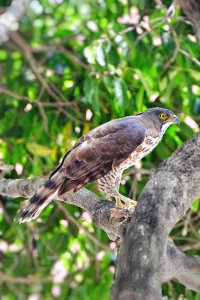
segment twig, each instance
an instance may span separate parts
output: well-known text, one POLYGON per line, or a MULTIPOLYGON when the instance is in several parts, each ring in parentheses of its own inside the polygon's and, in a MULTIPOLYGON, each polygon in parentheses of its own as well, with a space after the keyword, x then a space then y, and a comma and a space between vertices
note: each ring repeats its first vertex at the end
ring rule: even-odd
POLYGON ((188 251, 194 249, 199 249, 200 247, 200 242, 199 241, 197 242, 192 244, 182 245, 184 246, 179 246, 179 249, 182 251, 188 251))
MULTIPOLYGON (((38 98, 37 98, 33 100, 26 96, 19 95, 14 92, 9 90, 2 86, 0 86, 0 93, 2 93, 12 97, 20 101, 22 101, 30 103, 33 105, 37 105, 39 111, 42 118, 45 129, 48 132, 47 124, 48 122, 44 108, 45 107, 52 107, 61 112, 68 118, 73 121, 75 120, 75 118, 69 114, 66 110, 64 110, 65 107, 73 107, 74 111, 76 111, 77 114, 80 115, 80 113, 78 109, 73 104, 73 102, 64 102, 58 101, 54 103, 52 102, 42 102, 40 99, 42 96, 44 89, 42 88, 38 98)), ((80 120, 81 122, 81 117, 80 120)))
POLYGON ((45 283, 54 281, 52 277, 41 277, 39 278, 33 275, 29 275, 25 277, 12 277, 5 273, 1 272, 0 273, 0 281, 15 284, 24 284, 29 285, 34 284, 38 282, 45 283))
POLYGON ((108 247, 101 243, 89 232, 75 220, 73 216, 63 207, 62 203, 58 202, 57 203, 57 204, 60 209, 68 220, 70 220, 80 231, 80 229, 83 230, 84 234, 98 246, 102 248, 106 251, 110 251, 109 247, 108 247))
POLYGON ((172 27, 170 27, 172 35, 173 35, 175 46, 174 51, 172 55, 168 61, 168 62, 164 64, 164 68, 165 70, 168 69, 175 60, 178 52, 179 50, 179 44, 177 35, 175 31, 172 27))
MULTIPOLYGON (((60 100, 59 96, 58 96, 46 82, 39 71, 37 67, 37 64, 29 46, 23 38, 17 33, 13 34, 11 34, 11 38, 14 43, 23 50, 25 56, 33 72, 38 80, 41 84, 44 89, 45 90, 47 91, 49 95, 57 101, 59 102, 60 100)), ((72 106, 71 109, 75 111, 76 112, 72 106)))
POLYGON ((189 53, 184 50, 180 48, 179 47, 178 52, 179 52, 189 59, 193 62, 198 66, 200 66, 200 61, 196 59, 196 58, 191 56, 189 53))
POLYGON ((62 45, 60 45, 58 49, 58 51, 59 51, 65 54, 74 62, 83 68, 88 71, 91 71, 92 70, 90 66, 89 66, 83 62, 76 56, 71 52, 68 50, 62 45))

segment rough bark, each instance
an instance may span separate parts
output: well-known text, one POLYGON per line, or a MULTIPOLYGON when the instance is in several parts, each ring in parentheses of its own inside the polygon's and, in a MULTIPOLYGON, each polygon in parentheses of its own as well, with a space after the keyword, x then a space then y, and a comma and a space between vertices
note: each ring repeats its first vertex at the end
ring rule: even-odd
MULTIPOLYGON (((93 193, 83 187, 82 189, 73 194, 72 193, 66 194, 56 200, 62 201, 66 203, 75 205, 83 209, 89 213, 98 226, 104 230, 108 235, 110 239, 115 240, 118 236, 122 237, 128 221, 130 220, 130 213, 126 210, 117 209, 119 213, 117 218, 112 218, 112 214, 114 206, 114 202, 101 199, 93 193)), ((5 196, 12 198, 20 197, 29 198, 42 186, 46 179, 38 177, 33 179, 14 179, 16 180, 1 178, 0 181, 0 195, 5 196)))
MULTIPOLYGON (((91 192, 86 189, 82 189, 76 193, 64 195, 60 200, 80 207, 88 212, 99 227, 103 229, 111 239, 115 239, 119 236, 122 240, 121 247, 117 261, 116 277, 112 292, 112 299, 123 300, 141 299, 156 300, 162 299, 161 288, 162 283, 174 278, 178 280, 187 287, 196 291, 200 291, 200 257, 191 257, 186 255, 175 246, 172 241, 168 240, 168 236, 175 223, 183 216, 190 206, 193 200, 200 196, 200 133, 188 141, 181 147, 167 160, 163 163, 146 186, 140 198, 137 206, 135 212, 131 214, 124 210, 118 210, 118 218, 112 218, 112 214, 114 206, 113 202, 104 200, 104 201, 91 192)), ((15 198, 21 196, 27 198, 31 196, 44 182, 45 178, 25 179, 18 179, 14 180, 2 178, 0 180, 0 194, 11 198, 15 198)))
POLYGON ((6 42, 9 38, 9 32, 14 31, 16 31, 18 28, 18 23, 20 19, 25 12, 27 7, 31 1, 32 0, 13 0, 11 6, 6 9, 5 12, 1 15, 0 16, 0 45, 1 45, 6 42))
POLYGON ((200 1, 198 0, 177 0, 177 2, 183 10, 192 24, 198 40, 200 47, 200 1))
POLYGON ((200 291, 200 258, 185 257, 184 254, 173 253, 173 248, 169 248, 168 236, 173 227, 176 223, 186 212, 189 208, 193 200, 200 197, 200 132, 176 151, 169 159, 165 161, 155 173, 153 177, 148 183, 143 191, 133 216, 128 226, 127 231, 119 252, 117 264, 116 277, 112 293, 112 299, 119 300, 130 300, 135 299, 140 300, 158 300, 162 299, 161 288, 162 283, 174 277, 187 286, 197 291, 200 291), (196 262, 196 270, 189 267, 196 262))

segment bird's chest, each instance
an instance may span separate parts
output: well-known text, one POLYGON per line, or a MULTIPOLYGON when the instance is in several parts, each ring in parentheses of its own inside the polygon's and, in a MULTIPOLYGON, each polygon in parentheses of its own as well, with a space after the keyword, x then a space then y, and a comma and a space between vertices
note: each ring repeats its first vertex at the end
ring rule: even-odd
POLYGON ((147 137, 149 138, 145 138, 142 144, 138 146, 124 162, 118 166, 121 169, 119 170, 124 170, 130 167, 135 164, 136 161, 140 160, 154 149, 160 141, 162 139, 159 137, 155 137, 157 138, 151 137, 147 137))

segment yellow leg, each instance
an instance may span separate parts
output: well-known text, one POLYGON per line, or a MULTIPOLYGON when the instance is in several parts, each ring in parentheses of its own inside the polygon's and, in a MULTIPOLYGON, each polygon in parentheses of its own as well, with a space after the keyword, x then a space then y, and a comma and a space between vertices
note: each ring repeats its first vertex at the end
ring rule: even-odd
POLYGON ((126 208, 130 209, 134 208, 137 204, 137 201, 131 199, 126 197, 119 193, 115 196, 116 202, 116 207, 121 208, 126 208))
POLYGON ((122 219, 122 223, 126 221, 129 216, 130 218, 130 213, 132 213, 133 212, 136 205, 137 205, 137 201, 135 201, 124 196, 119 193, 117 193, 116 197, 115 195, 116 204, 115 208, 110 209, 112 210, 112 211, 110 215, 111 219, 122 219))
POLYGON ((121 201, 119 197, 115 197, 116 203, 116 207, 119 208, 124 208, 124 205, 121 201))

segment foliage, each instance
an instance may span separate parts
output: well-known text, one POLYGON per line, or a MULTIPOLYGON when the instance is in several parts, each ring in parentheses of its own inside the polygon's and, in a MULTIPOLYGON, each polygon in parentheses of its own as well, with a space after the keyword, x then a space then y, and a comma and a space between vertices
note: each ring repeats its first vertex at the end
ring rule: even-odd
MULTIPOLYGON (((171 127, 167 132, 161 144, 137 166, 137 172, 131 169, 124 175, 122 193, 138 197, 153 170, 180 145, 197 131, 200 118, 200 90, 199 85, 200 73, 199 48, 191 27, 183 18, 177 7, 173 15, 169 15, 169 0, 162 5, 159 1, 119 0, 89 1, 79 0, 70 1, 56 0, 33 0, 20 25, 20 33, 11 34, 11 40, 0 48, 0 74, 1 78, 0 95, 1 104, 0 117, 0 155, 4 162, 15 166, 15 170, 6 175, 11 178, 30 177, 49 174, 63 155, 81 136, 96 126, 112 119, 126 116, 153 106, 167 107, 180 116, 182 122, 180 127, 171 127)), ((113 276, 117 247, 117 243, 110 242, 104 233, 92 223, 89 216, 76 207, 65 205, 66 215, 53 203, 42 214, 38 221, 23 225, 13 223, 13 219, 19 207, 19 201, 0 198, 0 276, 2 299, 26 299, 30 300, 45 299, 62 299, 77 300, 108 299, 113 276)), ((198 224, 200 216, 199 200, 196 200, 186 216, 174 229, 171 236, 179 247, 191 254, 199 254, 199 231, 198 224)), ((186 289, 177 282, 163 285, 163 291, 171 299, 179 299, 200 299, 199 295, 186 289)), ((95 185, 91 184, 87 187, 98 193, 95 185)))

